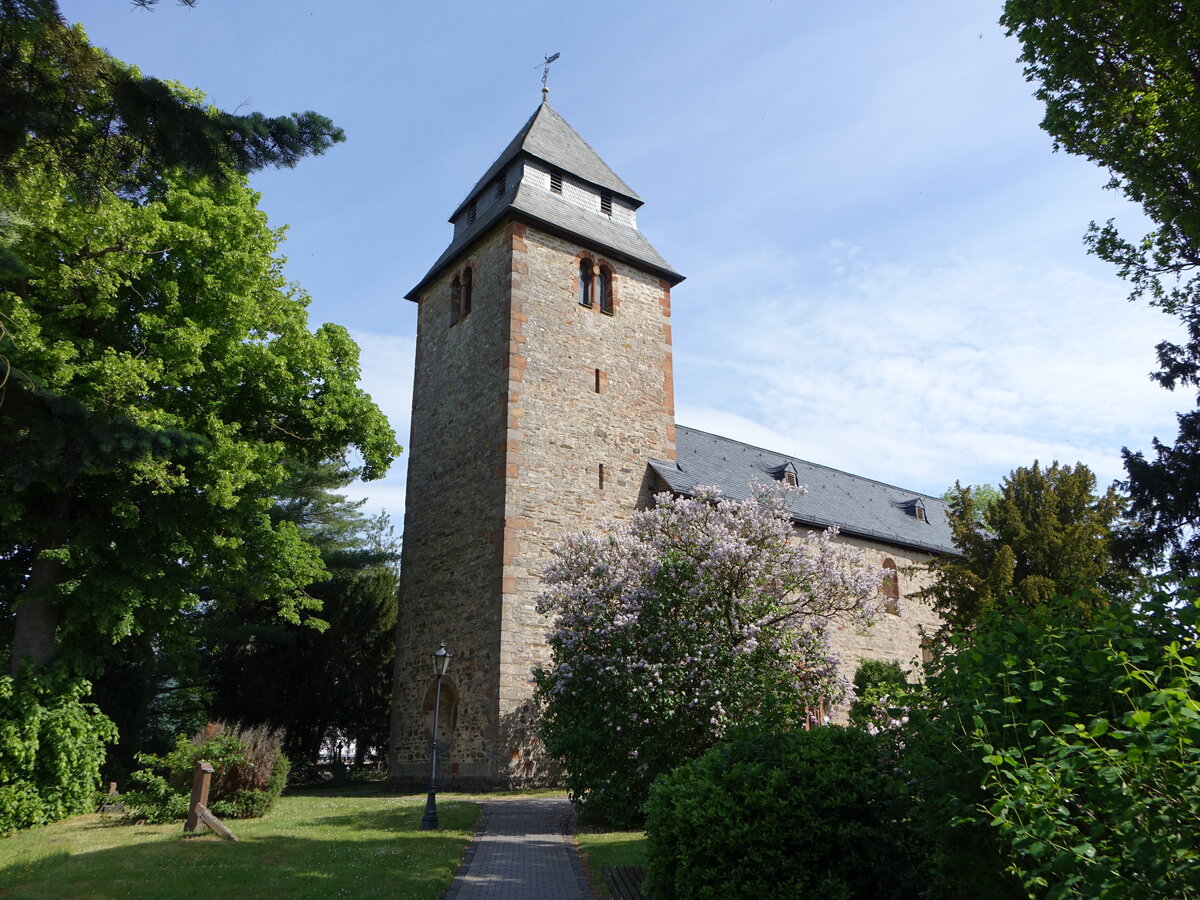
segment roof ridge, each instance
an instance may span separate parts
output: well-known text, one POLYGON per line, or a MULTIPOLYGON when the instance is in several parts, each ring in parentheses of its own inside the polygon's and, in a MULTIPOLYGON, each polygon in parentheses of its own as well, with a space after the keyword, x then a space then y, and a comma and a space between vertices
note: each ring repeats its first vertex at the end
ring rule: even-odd
MULTIPOLYGON (((569 135, 592 155, 602 168, 605 175, 610 176, 615 184, 608 184, 588 178, 586 174, 566 169, 569 172, 597 184, 602 187, 617 187, 619 192, 634 200, 642 200, 633 189, 618 175, 611 168, 585 138, 570 125, 560 113, 550 105, 548 101, 544 101, 538 112, 544 108, 569 135)), ((560 164, 551 159, 544 161, 564 167, 560 164)), ((528 147, 523 147, 527 152, 531 152, 528 147)))
POLYGON ((830 466, 797 457, 778 451, 772 450, 693 427, 676 423, 676 429, 682 428, 694 433, 704 435, 764 453, 770 454, 856 479, 860 481, 866 481, 887 488, 916 497, 931 499, 943 502, 942 498, 869 477, 860 475, 830 466))
POLYGON ((595 150, 545 99, 494 161, 451 213, 448 221, 453 221, 479 192, 519 155, 525 153, 582 180, 626 197, 639 207, 643 199, 620 178, 595 150))

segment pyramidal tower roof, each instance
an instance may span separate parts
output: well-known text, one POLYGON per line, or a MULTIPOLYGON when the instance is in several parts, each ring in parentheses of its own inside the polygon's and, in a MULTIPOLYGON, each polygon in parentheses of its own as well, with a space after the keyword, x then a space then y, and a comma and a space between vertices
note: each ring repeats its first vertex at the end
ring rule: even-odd
POLYGON ((455 226, 452 242, 422 279, 405 297, 417 301, 421 290, 461 256, 475 240, 508 214, 644 268, 675 284, 684 279, 655 250, 637 228, 635 211, 643 205, 642 199, 604 162, 599 155, 545 100, 456 208, 449 219, 455 226))
POLYGON ((600 157, 594 150, 547 102, 543 102, 484 175, 468 194, 452 216, 451 221, 477 192, 523 152, 557 168, 575 175, 595 185, 626 197, 641 206, 643 201, 600 157))

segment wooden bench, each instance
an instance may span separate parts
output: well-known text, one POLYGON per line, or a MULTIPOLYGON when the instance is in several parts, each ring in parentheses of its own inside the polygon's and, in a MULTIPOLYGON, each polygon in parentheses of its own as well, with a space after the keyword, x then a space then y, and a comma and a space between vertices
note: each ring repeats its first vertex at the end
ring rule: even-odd
POLYGON ((640 866, 617 866, 608 868, 603 871, 604 877, 608 884, 614 900, 644 900, 640 887, 644 879, 644 869, 640 866))

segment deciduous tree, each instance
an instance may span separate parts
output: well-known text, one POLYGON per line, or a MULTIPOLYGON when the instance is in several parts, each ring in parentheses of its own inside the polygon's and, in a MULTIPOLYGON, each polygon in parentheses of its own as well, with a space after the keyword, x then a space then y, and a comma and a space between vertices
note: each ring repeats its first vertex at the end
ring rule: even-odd
POLYGON ((823 703, 840 701, 846 691, 827 640, 830 619, 841 614, 865 623, 872 616, 882 571, 866 564, 861 551, 836 541, 832 532, 797 535, 779 496, 766 492, 749 501, 735 501, 703 487, 691 499, 659 494, 655 508, 636 514, 630 523, 572 536, 556 548, 538 609, 555 618, 551 666, 535 673, 539 696, 546 704, 541 733, 550 754, 564 761, 571 795, 591 814, 620 825, 637 821, 653 778, 702 753, 732 726, 760 722, 799 727, 823 703))
POLYGON ((285 281, 277 251, 281 233, 270 229, 243 177, 231 171, 221 183, 175 170, 144 176, 142 197, 134 201, 109 192, 82 202, 69 174, 30 167, 15 186, 0 189, 0 206, 19 210, 24 220, 15 247, 31 273, 0 289, 1 354, 8 368, 0 409, 0 526, 6 539, 0 554, 0 599, 13 642, 12 667, 26 656, 41 665, 65 649, 82 658, 97 641, 115 642, 138 630, 165 631, 170 619, 197 602, 201 586, 219 583, 276 606, 283 617, 298 621, 314 604, 301 590, 324 575, 319 555, 292 523, 272 519, 273 497, 286 477, 288 457, 315 463, 354 446, 362 452, 364 478, 381 476, 398 448, 386 420, 358 385, 358 350, 344 329, 331 324, 309 332, 304 294, 285 281))
MULTIPOLYGON (((1086 239, 1090 251, 1115 265, 1133 287, 1132 298, 1144 298, 1182 319, 1188 338, 1182 343, 1165 341, 1157 346, 1161 369, 1152 376, 1167 388, 1200 386, 1200 101, 1200 12, 1193 3, 1170 0, 1007 0, 1001 23, 1022 42, 1026 77, 1038 84, 1036 96, 1047 104, 1042 126, 1054 139, 1055 148, 1086 157, 1110 172, 1109 186, 1141 206, 1156 227, 1141 240, 1121 236, 1111 220, 1102 227, 1093 223, 1086 239)), ((1177 572, 1196 572, 1200 563, 1200 409, 1179 414, 1179 433, 1173 445, 1154 440, 1151 456, 1124 450, 1132 516, 1138 524, 1131 547, 1145 559, 1166 553, 1177 572)))

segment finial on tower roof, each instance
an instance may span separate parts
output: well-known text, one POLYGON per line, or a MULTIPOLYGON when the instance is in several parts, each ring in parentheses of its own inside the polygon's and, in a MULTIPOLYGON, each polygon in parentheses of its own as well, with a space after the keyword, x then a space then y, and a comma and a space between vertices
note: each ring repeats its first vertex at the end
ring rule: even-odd
POLYGON ((545 56, 544 62, 537 65, 543 66, 542 85, 542 103, 547 102, 549 90, 547 84, 548 75, 550 64, 557 60, 560 56, 560 52, 555 52, 554 54, 545 56))

